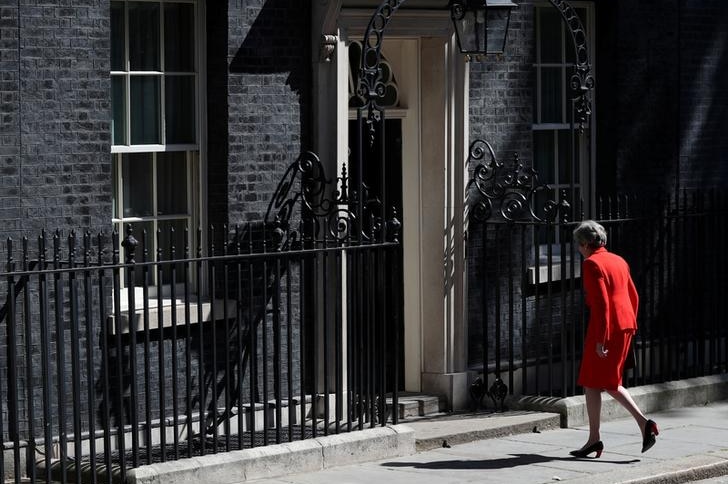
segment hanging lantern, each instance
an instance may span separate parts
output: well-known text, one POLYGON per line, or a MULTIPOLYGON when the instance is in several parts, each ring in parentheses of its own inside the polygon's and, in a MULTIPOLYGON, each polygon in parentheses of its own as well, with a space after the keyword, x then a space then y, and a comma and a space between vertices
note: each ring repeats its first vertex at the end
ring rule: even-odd
POLYGON ((488 54, 500 54, 504 52, 512 9, 519 6, 510 0, 450 0, 451 16, 454 26, 460 51, 465 54, 483 55, 488 54))

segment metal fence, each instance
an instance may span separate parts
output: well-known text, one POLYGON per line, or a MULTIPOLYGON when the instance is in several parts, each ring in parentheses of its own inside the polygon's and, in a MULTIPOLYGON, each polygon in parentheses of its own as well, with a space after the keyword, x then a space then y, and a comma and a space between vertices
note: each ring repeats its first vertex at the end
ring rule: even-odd
MULTIPOLYGON (((485 404, 484 398, 490 395, 497 409, 507 395, 571 396, 583 391, 576 384, 588 314, 584 304, 581 280, 581 257, 572 242, 572 232, 579 220, 585 219, 583 204, 569 202, 566 192, 558 193, 539 183, 537 173, 520 167, 507 171, 509 178, 500 178, 493 172, 504 166, 491 164, 480 178, 477 169, 469 187, 468 267, 469 275, 469 361, 471 369, 482 374, 471 391, 476 404, 485 404)), ((728 290, 728 257, 722 243, 728 228, 728 194, 715 190, 682 190, 677 194, 647 193, 640 196, 618 196, 597 198, 593 217, 607 228, 609 250, 622 255, 628 261, 640 298, 637 333, 635 339, 637 366, 626 373, 626 385, 640 385, 726 372, 728 368, 728 310, 722 302, 728 290)))
POLYGON ((274 197, 264 223, 209 231, 206 235, 208 249, 203 254, 201 230, 180 234, 114 233, 109 235, 41 234, 36 240, 6 241, 5 266, 1 276, 0 345, 0 444, 4 450, 0 475, 16 482, 123 482, 130 468, 153 463, 356 430, 397 421, 397 413, 387 409, 397 405, 398 343, 397 316, 383 309, 397 303, 399 249, 396 218, 385 222, 378 204, 329 188, 317 159, 309 153, 292 166, 274 197), (163 246, 163 240, 178 241, 176 245, 163 246))

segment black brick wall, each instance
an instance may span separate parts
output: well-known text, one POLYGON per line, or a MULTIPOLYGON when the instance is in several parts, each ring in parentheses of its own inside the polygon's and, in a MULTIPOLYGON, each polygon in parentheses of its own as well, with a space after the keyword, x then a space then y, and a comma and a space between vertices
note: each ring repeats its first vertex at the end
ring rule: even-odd
POLYGON ((682 186, 694 188, 709 186, 727 187, 728 183, 728 78, 728 4, 719 0, 685 1, 681 9, 681 27, 679 33, 681 50, 680 65, 680 108, 678 130, 680 145, 680 158, 678 168, 678 176, 682 186))
POLYGON ((531 125, 533 117, 533 91, 535 80, 533 65, 534 60, 533 7, 529 2, 522 2, 512 15, 505 54, 501 56, 490 56, 470 62, 470 140, 481 138, 491 143, 499 160, 510 162, 514 150, 530 165, 532 157, 532 141, 531 125))
MULTIPOLYGON (((286 169, 309 144, 310 122, 309 116, 310 108, 310 4, 296 0, 252 0, 241 3, 236 1, 229 1, 226 27, 227 33, 227 113, 219 112, 214 105, 210 106, 210 117, 225 117, 224 121, 210 121, 210 133, 214 136, 213 124, 226 123, 227 168, 224 172, 225 185, 210 186, 210 207, 227 206, 227 222, 232 224, 261 219, 280 178, 286 169)), ((222 153, 211 153, 209 163, 211 174, 221 171, 222 153)), ((215 179, 222 180, 224 175, 216 174, 215 179)), ((219 218, 211 211, 211 219, 219 218)))
POLYGON ((2 171, 0 191, 0 232, 4 236, 18 237, 22 230, 35 234, 42 228, 55 229, 88 228, 95 230, 108 227, 111 216, 109 57, 109 1, 87 1, 60 8, 56 2, 23 2, 19 8, 3 7, 0 14, 0 59, 2 70, 0 166, 2 171))
MULTIPOLYGON (((5 240, 14 239, 15 257, 19 261, 20 238, 26 235, 33 247, 42 229, 48 230, 47 258, 54 257, 52 235, 58 233, 60 245, 64 246, 71 231, 75 230, 80 240, 82 231, 108 231, 111 217, 110 98, 109 65, 110 50, 109 27, 109 1, 87 0, 61 6, 56 2, 33 1, 0 7, 0 242, 4 270, 7 251, 5 240)), ((69 345, 72 338, 86 345, 85 327, 90 326, 93 342, 98 340, 98 322, 85 324, 82 334, 73 335, 67 317, 69 305, 49 307, 50 315, 57 311, 63 336, 52 330, 49 337, 54 341, 61 339, 69 345)), ((30 355, 37 380, 40 373, 40 327, 35 325, 28 335, 21 319, 16 321, 18 338, 32 342, 30 355)), ((16 362, 19 388, 25 388, 26 351, 18 343, 16 362)), ((39 310, 35 292, 31 291, 29 308, 18 313, 29 321, 39 310)), ((57 353, 51 356, 54 375, 62 369, 70 374, 71 356, 67 354, 63 365, 58 364, 57 353)), ((8 350, 7 319, 2 325, 0 353, 4 363, 8 350)), ((26 403, 24 399, 16 421, 21 427, 27 424, 26 403)), ((67 405, 72 405, 72 392, 63 394, 67 405)), ((66 249, 59 251, 59 259, 69 260, 66 249)), ((36 405, 41 400, 37 391, 33 400, 36 405)), ((7 286, 2 284, 0 292, 6 295, 7 286)), ((98 361, 93 374, 98 375, 98 361)))
MULTIPOLYGON (((86 1, 59 8, 55 2, 23 2, 20 9, 0 7, 0 86, 0 238, 36 237, 42 228, 61 230, 62 241, 72 229, 108 233, 112 214, 111 198, 110 79, 109 1, 86 1)), ((309 5, 295 0, 245 1, 229 1, 227 7, 207 2, 209 154, 208 160, 209 222, 217 225, 261 220, 281 176, 308 143, 310 99, 309 5)), ((92 340, 97 343, 100 323, 94 313, 92 340)), ((165 339, 167 359, 172 353, 172 342, 165 339)), ((274 365, 271 349, 268 355, 269 376, 274 365)), ((266 325, 270 335, 273 323, 269 314, 266 325)), ((0 354, 7 355, 7 347, 0 346, 0 354)), ((66 331, 64 340, 69 341, 71 331, 66 331)), ((8 289, 0 282, 0 293, 8 289)), ((96 361, 95 376, 101 363, 96 361)), ((170 386, 173 376, 166 374, 170 386)), ((298 341, 298 325, 294 339, 298 341)))
MULTIPOLYGON (((596 84, 594 122, 597 128, 596 175, 597 193, 638 192, 643 196, 652 190, 717 186, 724 188, 728 182, 728 138, 725 126, 728 115, 728 4, 717 0, 630 0, 608 1, 596 0, 596 45, 592 46, 596 84)), ((533 67, 534 31, 532 2, 520 2, 520 8, 514 12, 506 52, 502 58, 490 57, 470 63, 470 141, 480 137, 491 142, 500 161, 510 166, 511 152, 518 151, 525 166, 532 162, 533 91, 535 80, 533 67)), ((480 267, 484 242, 477 226, 470 226, 468 245, 468 306, 472 365, 481 357, 483 336, 482 321, 494 319, 495 286, 501 287, 501 311, 507 311, 508 304, 505 298, 506 261, 509 251, 514 261, 520 261, 517 244, 494 245, 490 239, 486 243, 486 252, 501 254, 501 270, 498 275, 495 267, 480 267)), ((494 326, 488 325, 490 346, 494 339, 494 326)), ((516 347, 520 344, 520 326, 515 327, 516 347)), ((521 294, 518 285, 515 291, 516 300, 521 294)))
POLYGON ((597 84, 598 160, 598 182, 604 191, 633 191, 657 188, 670 190, 677 187, 692 188, 711 186, 725 187, 728 180, 728 140, 724 126, 728 116, 728 62, 726 50, 728 39, 728 5, 718 0, 623 1, 614 3, 598 2, 598 25, 601 33, 598 44, 597 59, 608 60, 598 64, 597 84))

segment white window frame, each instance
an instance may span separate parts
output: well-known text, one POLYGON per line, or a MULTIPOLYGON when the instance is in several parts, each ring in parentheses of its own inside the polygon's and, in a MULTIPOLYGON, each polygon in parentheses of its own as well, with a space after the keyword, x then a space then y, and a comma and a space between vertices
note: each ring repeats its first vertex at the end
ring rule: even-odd
MULTIPOLYGON (((156 71, 144 71, 118 70, 110 71, 110 76, 124 76, 125 102, 124 108, 125 136, 124 144, 114 144, 113 135, 111 141, 112 165, 116 196, 113 203, 115 215, 111 221, 114 227, 119 229, 119 240, 124 241, 126 223, 153 222, 155 230, 158 222, 169 220, 185 220, 189 229, 190 254, 195 255, 199 244, 205 245, 205 230, 201 241, 197 240, 197 226, 204 226, 204 214, 203 207, 206 202, 206 128, 207 108, 204 94, 206 90, 206 71, 205 2, 198 0, 115 0, 127 5, 132 1, 136 3, 152 3, 160 5, 160 17, 163 18, 163 4, 184 3, 193 5, 195 26, 194 72, 156 71), (195 89, 195 115, 194 126, 196 143, 186 144, 165 144, 165 83, 160 81, 159 104, 160 116, 159 133, 162 143, 131 145, 131 123, 130 78, 139 75, 161 76, 163 80, 165 75, 188 75, 194 77, 195 89), (157 154, 163 152, 185 152, 185 168, 187 175, 187 209, 186 214, 157 215, 157 188, 156 175, 153 187, 153 210, 151 216, 135 217, 124 217, 123 185, 120 164, 124 154, 143 153, 152 153, 155 173, 157 154)), ((125 66, 129 68, 129 37, 128 11, 125 7, 125 66)), ((156 259, 156 232, 148 235, 147 246, 149 260, 156 259)), ((157 292, 160 288, 154 282, 149 287, 149 307, 156 307, 157 292)), ((164 66, 164 22, 160 24, 160 66, 164 66)), ((122 297, 122 310, 126 309, 128 302, 128 291, 124 287, 122 297)), ((142 302, 142 288, 138 287, 134 290, 136 301, 142 302)), ((163 296, 168 296, 170 286, 161 287, 163 296)), ((141 261, 141 249, 137 249, 136 260, 141 261)), ((182 258, 184 249, 180 246, 178 256, 182 258)), ((194 283, 196 277, 191 277, 190 283, 194 283)), ((172 304, 168 299, 163 304, 172 304)), ((134 234, 139 240, 141 234, 134 234)), ((122 256, 124 251, 118 247, 122 256)))
MULTIPOLYGON (((566 50, 567 43, 573 42, 565 23, 561 23, 561 63, 541 63, 540 21, 539 10, 543 9, 558 12, 551 3, 543 2, 534 3, 534 25, 535 39, 534 44, 536 48, 534 67, 536 73, 534 122, 532 126, 532 132, 552 131, 554 139, 554 150, 553 157, 555 164, 551 168, 551 175, 556 182, 549 185, 558 198, 561 190, 571 188, 570 183, 561 183, 559 179, 559 131, 571 129, 571 122, 553 123, 541 123, 542 109, 541 95, 542 81, 542 67, 561 68, 563 82, 561 84, 561 104, 562 120, 567 121, 571 99, 567 81, 573 72, 573 65, 567 61, 566 50)), ((591 118, 588 126, 589 140, 588 147, 580 146, 582 150, 590 149, 589 157, 584 153, 577 153, 575 162, 582 159, 577 182, 586 210, 593 204, 595 185, 593 177, 596 160, 596 130, 593 121, 597 107, 593 104, 591 118)), ((552 247, 552 267, 551 282, 561 280, 561 262, 565 263, 569 273, 571 265, 569 259, 571 239, 567 241, 567 254, 560 254, 561 245, 557 235, 552 247)), ((595 4, 589 1, 572 1, 572 8, 586 10, 586 19, 583 24, 587 32, 587 46, 595 46, 595 4)), ((537 277, 535 267, 528 267, 528 279, 531 284, 547 282, 549 278, 545 255, 546 245, 536 248, 540 263, 537 277)), ((592 73, 594 74, 596 62, 594 48, 589 51, 592 73)), ((580 277, 580 264, 575 262, 573 275, 567 273, 567 277, 580 277)), ((536 156, 534 136, 534 161, 536 156)), ((571 146, 566 146, 565 150, 570 150, 571 146)), ((569 201, 573 204, 579 201, 569 201)))
MULTIPOLYGON (((546 9, 559 13, 550 3, 539 2, 534 5, 534 18, 536 55, 534 66, 536 73, 536 83, 534 92, 536 111, 534 115, 533 131, 552 131, 555 138, 554 143, 554 159, 556 164, 553 168, 555 182, 550 186, 557 191, 571 186, 567 183, 559 183, 558 131, 571 129, 571 122, 566 122, 571 100, 567 81, 572 74, 573 64, 569 64, 566 60, 566 44, 572 42, 568 29, 562 21, 561 63, 541 63, 540 25, 539 9, 546 9), (542 82, 541 75, 543 67, 560 67, 562 72, 561 99, 562 123, 541 123, 541 92, 542 82)), ((585 199, 585 203, 589 203, 593 196, 594 180, 591 179, 594 172, 596 131, 594 123, 590 120, 588 128, 590 141, 591 157, 582 157, 577 154, 577 158, 586 160, 590 165, 584 166, 579 166, 579 179, 576 185, 580 187, 582 195, 585 199)), ((588 16, 584 25, 588 35, 587 46, 593 46, 595 37, 595 7, 593 2, 575 1, 570 4, 576 9, 585 9, 588 16)), ((592 48, 589 53, 593 75, 596 63, 595 53, 592 48)), ((595 115, 595 106, 592 106, 592 120, 595 115)))

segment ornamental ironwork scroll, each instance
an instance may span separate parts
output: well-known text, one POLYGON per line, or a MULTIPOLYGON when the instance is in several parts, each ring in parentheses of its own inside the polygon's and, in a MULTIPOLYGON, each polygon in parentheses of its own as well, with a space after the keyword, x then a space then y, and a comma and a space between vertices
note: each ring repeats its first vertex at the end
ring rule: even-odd
POLYGON ((381 66, 382 57, 381 53, 385 30, 393 15, 406 0, 385 0, 377 9, 371 18, 366 29, 362 45, 361 65, 357 90, 357 96, 365 100, 364 104, 361 109, 366 112, 366 119, 369 135, 369 143, 373 144, 376 133, 376 124, 382 120, 382 112, 385 107, 381 104, 380 100, 384 99, 387 92, 387 85, 383 77, 381 66))
POLYGON ((537 172, 532 168, 525 168, 520 161, 518 154, 514 153, 513 166, 509 167, 498 161, 491 144, 483 140, 476 140, 469 147, 468 168, 474 165, 473 174, 465 189, 467 206, 470 219, 480 222, 499 220, 509 222, 526 221, 542 223, 555 223, 558 215, 562 215, 560 221, 565 222, 569 211, 569 205, 563 192, 559 202, 549 197, 550 187, 540 182, 537 172), (542 193, 545 200, 539 200, 542 193))
MULTIPOLYGON (((366 113, 366 120, 372 145, 375 135, 375 124, 381 120, 383 107, 380 100, 384 98, 387 91, 386 83, 383 78, 381 66, 382 56, 381 51, 386 28, 395 13, 406 0, 384 0, 371 17, 364 35, 357 95, 366 101, 362 108, 366 113)), ((587 125, 592 111, 590 94, 596 83, 591 72, 586 31, 575 9, 565 0, 549 0, 552 6, 558 10, 571 35, 575 50, 574 72, 570 79, 569 85, 575 93, 574 101, 574 121, 582 132, 587 125)))
POLYGON ((566 0, 548 0, 558 10, 570 33, 574 44, 575 56, 574 72, 571 77, 569 83, 572 90, 576 93, 574 99, 574 120, 582 132, 587 125, 592 112, 590 94, 594 87, 595 81, 591 71, 591 65, 589 60, 586 31, 579 16, 571 5, 566 0))
POLYGON ((342 167, 341 174, 334 179, 327 178, 322 164, 317 155, 311 152, 305 152, 287 169, 277 187, 267 209, 265 223, 274 234, 276 249, 299 249, 302 242, 315 240, 342 244, 365 243, 385 240, 398 242, 400 226, 395 209, 387 221, 383 204, 379 198, 371 194, 369 188, 363 183, 361 195, 350 186, 346 165, 342 167))

